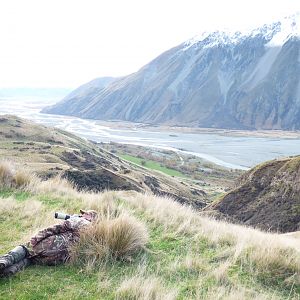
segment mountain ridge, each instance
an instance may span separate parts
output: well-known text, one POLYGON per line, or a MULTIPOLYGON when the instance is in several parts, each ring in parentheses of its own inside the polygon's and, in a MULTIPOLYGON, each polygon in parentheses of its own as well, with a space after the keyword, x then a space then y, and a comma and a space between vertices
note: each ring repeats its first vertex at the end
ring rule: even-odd
POLYGON ((230 35, 220 32, 215 32, 185 42, 165 52, 135 73, 119 78, 108 85, 91 94, 87 93, 78 97, 79 110, 72 100, 59 103, 51 108, 46 108, 42 111, 48 113, 69 114, 84 118, 107 120, 119 120, 155 124, 164 124, 181 126, 240 129, 274 129, 295 130, 300 129, 300 39, 299 22, 300 14, 254 30, 246 35, 238 32, 230 35))

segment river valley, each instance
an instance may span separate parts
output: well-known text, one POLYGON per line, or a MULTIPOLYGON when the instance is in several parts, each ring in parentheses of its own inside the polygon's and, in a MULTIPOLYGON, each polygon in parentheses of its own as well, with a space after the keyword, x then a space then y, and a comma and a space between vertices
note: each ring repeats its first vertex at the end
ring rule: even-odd
POLYGON ((131 144, 170 150, 194 155, 209 161, 228 168, 245 170, 261 162, 280 157, 300 154, 300 138, 285 138, 284 136, 274 137, 264 137, 252 135, 239 136, 232 134, 223 135, 218 132, 211 131, 202 133, 180 132, 164 130, 162 132, 159 127, 151 129, 147 129, 139 126, 124 126, 120 123, 116 126, 111 126, 111 123, 101 122, 94 120, 89 120, 66 116, 45 114, 40 113, 41 109, 60 100, 52 97, 2 97, 0 100, 0 114, 11 114, 26 118, 38 123, 50 126, 54 126, 71 132, 87 139, 99 142, 115 142, 127 144, 131 144))

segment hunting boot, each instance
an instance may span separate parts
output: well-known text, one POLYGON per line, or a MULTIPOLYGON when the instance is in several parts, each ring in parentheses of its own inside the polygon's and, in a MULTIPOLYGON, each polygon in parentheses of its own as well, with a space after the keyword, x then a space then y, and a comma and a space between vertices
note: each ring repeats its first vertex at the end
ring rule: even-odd
POLYGON ((27 249, 23 246, 17 246, 7 254, 3 256, 0 257, 0 272, 4 270, 6 268, 24 259, 27 255, 27 249))
POLYGON ((31 259, 25 258, 20 261, 4 269, 0 275, 0 277, 6 277, 11 276, 22 270, 29 265, 30 265, 31 261, 29 260, 31 259))

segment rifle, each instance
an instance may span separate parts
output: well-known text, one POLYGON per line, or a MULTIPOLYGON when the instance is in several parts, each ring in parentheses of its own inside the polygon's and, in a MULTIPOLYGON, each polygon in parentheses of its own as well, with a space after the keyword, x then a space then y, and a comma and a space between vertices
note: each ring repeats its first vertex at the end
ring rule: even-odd
POLYGON ((82 217, 82 216, 77 214, 71 215, 60 212, 55 212, 54 217, 57 219, 67 220, 74 217, 82 217))

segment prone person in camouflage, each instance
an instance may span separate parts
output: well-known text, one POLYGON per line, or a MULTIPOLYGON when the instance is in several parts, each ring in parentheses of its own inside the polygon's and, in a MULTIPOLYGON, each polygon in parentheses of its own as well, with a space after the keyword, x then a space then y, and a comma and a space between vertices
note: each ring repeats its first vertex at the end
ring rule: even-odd
POLYGON ((81 215, 72 217, 64 222, 42 230, 32 237, 30 241, 24 245, 18 246, 3 256, 0 257, 0 277, 10 276, 16 273, 31 264, 55 265, 67 262, 70 258, 69 250, 71 246, 79 240, 80 236, 80 230, 89 225, 97 219, 97 212, 93 210, 88 210, 86 211, 80 210, 81 215))

